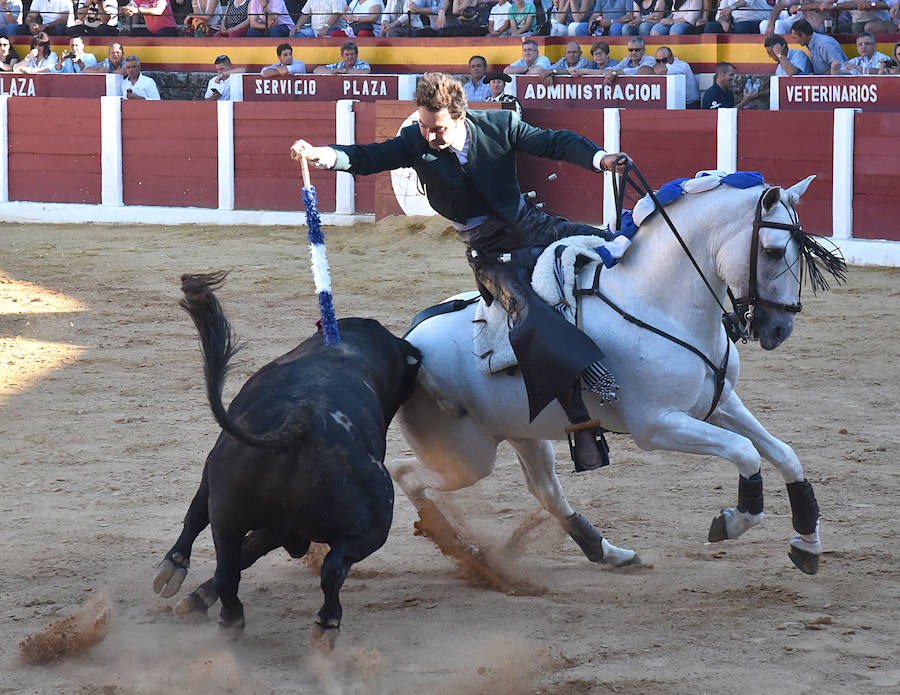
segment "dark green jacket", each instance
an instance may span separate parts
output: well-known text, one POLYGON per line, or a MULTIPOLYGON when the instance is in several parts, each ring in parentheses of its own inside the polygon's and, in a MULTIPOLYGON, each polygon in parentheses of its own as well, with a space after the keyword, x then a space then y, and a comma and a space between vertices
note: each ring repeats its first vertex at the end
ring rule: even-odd
POLYGON ((365 145, 332 146, 337 152, 336 170, 364 175, 406 167, 413 168, 424 185, 429 202, 436 212, 453 221, 463 222, 479 214, 492 214, 510 223, 514 223, 520 205, 521 193, 517 179, 515 153, 522 152, 545 158, 568 162, 593 171, 592 160, 599 147, 587 139, 569 130, 544 130, 525 123, 512 110, 490 110, 486 111, 467 111, 466 123, 469 133, 468 161, 461 172, 457 156, 448 148, 442 151, 432 150, 422 136, 417 123, 402 129, 398 136, 387 141, 365 145), (474 188, 481 196, 466 195, 467 185, 474 188), (485 201, 490 209, 483 210, 485 201))

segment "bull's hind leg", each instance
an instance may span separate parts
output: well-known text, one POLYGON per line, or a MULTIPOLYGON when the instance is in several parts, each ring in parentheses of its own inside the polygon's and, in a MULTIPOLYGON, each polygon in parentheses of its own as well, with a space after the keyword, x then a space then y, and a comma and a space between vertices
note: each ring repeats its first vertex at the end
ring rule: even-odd
POLYGON ((245 624, 243 607, 238 597, 241 569, 240 565, 242 544, 245 535, 243 531, 221 527, 214 524, 212 528, 213 538, 216 550, 217 565, 212 584, 213 589, 220 599, 222 604, 219 619, 219 624, 223 629, 241 630, 245 624))
MULTIPOLYGON (((292 534, 271 529, 253 530, 245 536, 242 543, 240 567, 242 571, 253 565, 256 561, 278 547, 284 547, 293 558, 299 558, 306 554, 310 544, 309 540, 292 534)), ((209 608, 217 602, 219 597, 213 585, 215 579, 211 578, 202 584, 192 592, 186 595, 173 607, 173 611, 176 615, 183 616, 196 612, 206 613, 209 608)))
POLYGON ((153 581, 153 591, 167 598, 173 596, 180 588, 186 576, 190 562, 190 557, 193 543, 197 537, 209 524, 208 507, 208 486, 206 469, 204 468, 199 488, 190 505, 184 521, 182 532, 174 545, 166 554, 164 559, 159 565, 153 581))
MULTIPOLYGON (((759 453, 773 464, 781 473, 786 484, 792 511, 792 522, 797 534, 791 541, 789 555, 794 564, 805 573, 813 574, 818 571, 819 557, 822 551, 819 533, 819 509, 811 484, 805 479, 801 463, 792 448, 769 433, 745 407, 738 396, 732 392, 709 420, 719 426, 747 437, 759 453)), ((762 482, 760 478, 759 485, 760 508, 762 501, 762 482)))
POLYGON ((590 561, 609 563, 617 567, 641 564, 641 560, 634 551, 614 546, 604 539, 598 530, 584 517, 572 509, 565 497, 554 467, 555 456, 551 443, 545 440, 511 439, 510 443, 516 452, 528 489, 544 508, 553 515, 582 550, 590 561))

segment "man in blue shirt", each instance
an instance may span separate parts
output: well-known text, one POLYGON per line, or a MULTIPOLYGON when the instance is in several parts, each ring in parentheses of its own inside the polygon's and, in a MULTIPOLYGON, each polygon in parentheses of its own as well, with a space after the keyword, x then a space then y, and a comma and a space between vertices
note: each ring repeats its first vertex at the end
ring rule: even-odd
POLYGON ((485 83, 484 77, 487 71, 487 63, 485 57, 478 55, 474 55, 469 59, 468 63, 470 78, 463 86, 468 102, 484 101, 492 94, 489 85, 485 83))
POLYGON ((797 49, 789 49, 785 40, 781 35, 774 35, 765 39, 764 43, 768 56, 778 64, 775 72, 776 76, 808 75, 811 70, 811 63, 806 53, 797 49))
POLYGON ((840 45, 833 37, 814 32, 810 24, 805 20, 799 20, 791 26, 791 33, 795 41, 808 49, 812 64, 812 72, 817 75, 830 74, 832 64, 836 59, 841 64, 847 62, 847 57, 840 45))

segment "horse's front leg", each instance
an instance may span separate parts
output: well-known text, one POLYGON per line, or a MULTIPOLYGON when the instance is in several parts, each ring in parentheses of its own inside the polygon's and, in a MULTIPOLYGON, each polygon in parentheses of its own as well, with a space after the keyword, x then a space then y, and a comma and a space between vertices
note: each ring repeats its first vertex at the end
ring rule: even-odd
POLYGON ((639 556, 632 550, 617 547, 609 543, 587 519, 573 510, 567 501, 555 471, 554 463, 555 457, 551 442, 544 440, 520 439, 510 439, 509 442, 515 449, 528 489, 544 508, 553 515, 582 550, 590 561, 608 563, 617 567, 642 564, 639 556))
MULTIPOLYGON (((822 549, 819 533, 819 509, 811 484, 805 479, 801 463, 792 448, 769 433, 748 410, 733 391, 709 419, 712 423, 748 438, 759 453, 773 464, 781 473, 786 484, 792 511, 793 528, 799 533, 791 540, 789 555, 797 567, 808 574, 816 574, 822 549)), ((759 484, 761 497, 761 478, 759 484)))

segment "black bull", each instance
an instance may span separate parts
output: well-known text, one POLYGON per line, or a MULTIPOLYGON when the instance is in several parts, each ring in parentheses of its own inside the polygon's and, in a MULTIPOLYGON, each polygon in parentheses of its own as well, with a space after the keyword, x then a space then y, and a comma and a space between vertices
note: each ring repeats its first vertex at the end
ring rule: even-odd
POLYGON ((153 586, 155 591, 169 597, 177 592, 186 574, 193 542, 206 525, 211 525, 217 561, 214 577, 179 602, 175 612, 204 611, 221 598, 220 626, 241 628, 244 624, 243 608, 237 594, 241 571, 274 548, 283 547, 295 558, 307 553, 311 540, 331 546, 320 571, 324 600, 313 633, 333 644, 343 614, 338 594, 352 564, 372 554, 386 542, 393 514, 393 485, 384 465, 387 429, 398 408, 410 396, 421 359, 418 350, 371 319, 349 318, 338 321, 341 343, 327 347, 320 332, 261 369, 247 381, 226 412, 221 399, 227 366, 236 349, 228 322, 213 291, 225 278, 225 273, 182 276, 184 296, 182 303, 199 330, 209 404, 223 431, 206 460, 200 486, 188 510, 181 535, 160 564, 153 586))

